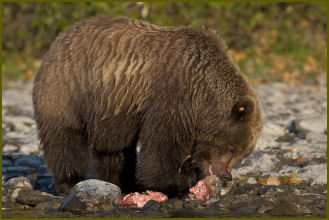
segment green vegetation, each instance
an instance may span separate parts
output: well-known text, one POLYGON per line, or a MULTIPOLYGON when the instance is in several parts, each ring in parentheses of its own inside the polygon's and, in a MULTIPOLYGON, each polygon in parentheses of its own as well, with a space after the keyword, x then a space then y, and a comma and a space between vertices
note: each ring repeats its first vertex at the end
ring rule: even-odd
POLYGON ((276 81, 285 81, 293 85, 322 76, 326 77, 327 65, 326 19, 327 11, 325 3, 227 3, 214 2, 194 3, 189 2, 151 3, 111 3, 96 2, 92 3, 3 3, 2 34, 3 39, 2 68, 2 79, 4 84, 9 80, 21 78, 29 80, 33 78, 41 62, 42 57, 58 34, 70 25, 76 21, 100 14, 109 14, 115 17, 124 16, 142 19, 158 25, 168 25, 172 26, 189 25, 199 27, 204 25, 217 31, 225 41, 233 58, 237 62, 241 69, 253 82, 276 81))

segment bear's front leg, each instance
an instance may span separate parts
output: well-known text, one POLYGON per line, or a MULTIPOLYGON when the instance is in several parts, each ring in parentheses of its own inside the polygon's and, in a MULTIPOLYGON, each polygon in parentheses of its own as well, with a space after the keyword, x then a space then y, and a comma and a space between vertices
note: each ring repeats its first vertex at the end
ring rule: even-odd
POLYGON ((124 156, 122 151, 115 152, 111 152, 97 151, 98 152, 94 152, 96 161, 96 170, 98 174, 99 179, 108 182, 112 183, 121 187, 120 178, 121 173, 123 169, 124 161, 124 156))
POLYGON ((153 141, 145 142, 142 141, 142 146, 140 154, 140 160, 137 165, 137 169, 136 174, 138 182, 143 186, 144 190, 150 190, 163 192, 170 197, 175 196, 179 193, 184 193, 198 181, 198 176, 197 169, 193 167, 182 171, 180 168, 186 156, 186 151, 181 149, 180 145, 174 142, 170 142, 166 137, 162 137, 160 142, 160 136, 154 136, 153 141))

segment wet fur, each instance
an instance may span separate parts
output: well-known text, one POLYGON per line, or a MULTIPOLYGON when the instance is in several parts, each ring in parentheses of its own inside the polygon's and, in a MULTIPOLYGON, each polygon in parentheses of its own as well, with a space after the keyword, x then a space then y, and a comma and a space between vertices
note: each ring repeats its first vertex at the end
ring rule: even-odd
POLYGON ((262 126, 262 119, 257 100, 249 84, 230 59, 222 42, 213 32, 186 27, 177 28, 161 27, 133 19, 114 19, 104 16, 89 19, 75 24, 59 35, 46 55, 35 79, 33 94, 36 121, 47 167, 52 174, 58 191, 67 192, 75 184, 85 178, 93 159, 100 179, 117 184, 127 192, 134 190, 136 181, 144 188, 162 191, 171 194, 186 190, 198 181, 197 167, 201 167, 222 149, 227 150, 224 143, 216 147, 205 143, 218 143, 218 139, 225 143, 231 136, 240 137, 244 144, 241 148, 253 148, 262 126), (244 99, 252 103, 253 109, 244 117, 232 111, 233 107, 244 99), (178 170, 187 154, 191 154, 197 161, 197 166, 192 165, 179 174, 178 170), (135 149, 138 140, 142 143, 141 160, 136 166, 135 149))

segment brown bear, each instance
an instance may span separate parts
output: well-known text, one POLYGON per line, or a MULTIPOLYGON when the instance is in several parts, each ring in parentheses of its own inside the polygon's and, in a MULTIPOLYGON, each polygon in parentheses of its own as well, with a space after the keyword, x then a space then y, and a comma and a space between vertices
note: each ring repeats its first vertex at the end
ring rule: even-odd
POLYGON ((85 179, 92 163, 100 179, 119 185, 124 192, 134 191, 137 184, 144 189, 156 190, 172 195, 185 191, 194 185, 200 178, 200 170, 206 175, 215 174, 225 181, 231 180, 230 171, 235 164, 252 152, 263 125, 263 121, 259 103, 250 85, 230 58, 224 45, 216 34, 209 30, 186 27, 177 28, 156 26, 142 21, 125 18, 116 19, 106 16, 99 16, 75 24, 60 34, 49 49, 35 78, 33 93, 33 101, 39 137, 48 170, 53 174, 58 192, 67 193, 74 184, 85 179), (140 161, 136 160, 136 142, 141 142, 140 161))

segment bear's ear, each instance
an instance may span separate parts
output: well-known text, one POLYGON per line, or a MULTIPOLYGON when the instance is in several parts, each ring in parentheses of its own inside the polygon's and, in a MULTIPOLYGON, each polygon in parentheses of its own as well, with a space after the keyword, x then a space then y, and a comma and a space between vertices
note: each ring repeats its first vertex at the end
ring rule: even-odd
POLYGON ((239 101, 233 106, 232 111, 232 117, 236 120, 244 120, 248 119, 250 115, 251 115, 254 110, 254 101, 249 98, 245 98, 239 101))

